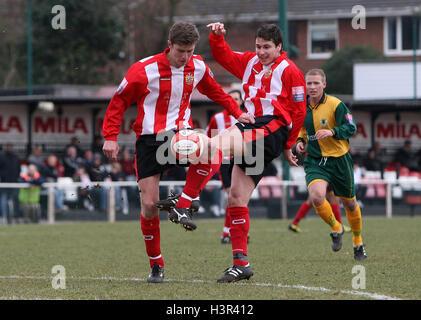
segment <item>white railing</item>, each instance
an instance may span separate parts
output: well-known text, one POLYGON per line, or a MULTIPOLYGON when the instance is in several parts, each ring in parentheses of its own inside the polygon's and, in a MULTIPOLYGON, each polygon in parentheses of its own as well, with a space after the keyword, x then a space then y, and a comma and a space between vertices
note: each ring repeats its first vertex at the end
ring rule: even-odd
MULTIPOLYGON (((112 223, 115 222, 116 213, 115 206, 115 187, 138 187, 137 182, 133 181, 123 181, 119 182, 92 182, 88 185, 81 182, 73 182, 69 185, 65 186, 59 183, 43 183, 42 188, 47 190, 47 220, 49 224, 55 224, 54 188, 58 188, 62 189, 69 188, 86 188, 105 187, 108 191, 108 200, 107 213, 108 221, 112 223)), ((386 185, 385 205, 387 218, 392 218, 393 213, 392 200, 392 187, 404 185, 405 189, 417 190, 421 194, 421 181, 401 181, 398 179, 395 181, 377 180, 373 181, 363 181, 361 185, 386 185)), ((280 199, 281 203, 281 216, 284 220, 288 218, 287 206, 288 200, 288 193, 287 191, 289 186, 305 186, 305 181, 288 181, 275 178, 268 181, 262 180, 257 187, 264 186, 281 186, 282 190, 282 195, 280 199)), ((0 183, 0 189, 5 188, 16 188, 18 189, 28 187, 29 183, 0 183)), ((172 189, 177 186, 184 186, 185 181, 161 181, 159 186, 166 186, 172 189)), ((217 180, 212 180, 208 182, 207 186, 221 186, 221 182, 217 180)))

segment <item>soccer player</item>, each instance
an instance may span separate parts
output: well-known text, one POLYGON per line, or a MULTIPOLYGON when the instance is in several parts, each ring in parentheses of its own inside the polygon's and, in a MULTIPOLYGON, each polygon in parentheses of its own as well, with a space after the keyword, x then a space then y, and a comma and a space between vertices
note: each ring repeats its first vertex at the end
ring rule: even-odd
POLYGON ((332 247, 333 251, 339 251, 342 246, 342 236, 344 229, 341 223, 336 220, 331 207, 326 199, 326 191, 328 184, 332 186, 335 195, 341 198, 353 235, 354 259, 361 260, 367 258, 361 235, 362 227, 361 211, 356 199, 355 193, 353 163, 349 150, 349 139, 356 133, 356 126, 351 113, 345 104, 335 97, 328 95, 324 92, 326 85, 326 77, 324 71, 320 69, 313 69, 306 73, 306 86, 309 97, 307 107, 307 113, 304 121, 304 125, 299 134, 296 147, 297 153, 304 153, 306 144, 307 155, 304 161, 304 167, 309 195, 316 212, 331 228, 332 247))
MULTIPOLYGON (((223 23, 218 22, 209 24, 210 34, 209 38, 212 54, 216 61, 241 80, 243 85, 242 90, 244 104, 247 111, 256 117, 254 124, 246 123, 238 123, 207 141, 211 150, 211 158, 216 170, 222 161, 222 156, 234 156, 235 161, 232 173, 231 188, 228 198, 228 206, 227 210, 231 218, 231 242, 233 257, 233 266, 226 269, 224 273, 217 281, 224 283, 248 279, 254 274, 248 260, 247 249, 247 237, 249 230, 249 214, 248 203, 253 191, 262 177, 263 168, 283 152, 284 158, 290 165, 297 166, 297 159, 291 149, 295 142, 304 120, 306 109, 305 81, 302 73, 291 60, 287 58, 286 52, 282 50, 283 39, 281 30, 274 24, 267 24, 260 27, 257 31, 255 42, 255 52, 234 52, 225 41, 224 37, 226 30, 223 23), (254 163, 249 161, 249 153, 257 155, 254 163), (257 169, 261 165, 261 170, 257 169)), ((190 207, 190 199, 195 198, 202 185, 207 183, 209 176, 198 175, 187 177, 185 187, 174 211, 190 207)))
MULTIPOLYGON (((288 226, 288 230, 298 233, 303 232, 299 227, 300 222, 306 215, 312 207, 311 200, 309 196, 306 201, 302 203, 294 218, 288 226)), ((329 186, 327 190, 326 196, 329 203, 336 219, 340 223, 342 223, 341 214, 338 200, 333 191, 329 186)), ((351 230, 347 225, 343 225, 345 232, 351 232, 351 230)))
MULTIPOLYGON (((136 146, 136 170, 141 202, 140 224, 150 264, 152 269, 147 282, 162 282, 164 277, 164 261, 161 254, 160 241, 160 223, 158 211, 154 204, 159 198, 159 184, 161 173, 175 164, 161 165, 157 158, 157 151, 164 142, 169 145, 169 141, 157 139, 157 133, 173 131, 192 126, 190 101, 192 92, 195 88, 226 109, 239 121, 250 122, 255 121, 252 116, 241 111, 237 103, 216 83, 211 72, 200 56, 193 54, 199 38, 198 30, 193 24, 182 22, 176 22, 169 31, 168 47, 164 52, 142 59, 131 66, 110 102, 105 115, 103 126, 103 132, 104 140, 103 151, 106 156, 112 159, 116 159, 119 151, 117 140, 124 112, 133 104, 137 103, 138 115, 133 127, 137 137, 136 146)), ((189 171, 196 168, 191 164, 189 171)))

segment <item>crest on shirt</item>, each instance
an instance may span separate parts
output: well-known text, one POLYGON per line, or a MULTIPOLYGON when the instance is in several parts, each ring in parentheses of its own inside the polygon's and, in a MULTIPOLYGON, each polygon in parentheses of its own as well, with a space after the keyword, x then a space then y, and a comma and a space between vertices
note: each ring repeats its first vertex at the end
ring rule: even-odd
POLYGON ((328 120, 324 118, 323 117, 320 121, 322 127, 327 127, 328 125, 328 120))
POLYGON ((271 76, 273 72, 273 70, 271 69, 267 71, 266 71, 264 75, 264 76, 266 79, 271 77, 271 76))
POLYGON ((185 83, 190 86, 191 85, 193 85, 194 79, 194 77, 192 73, 188 73, 185 77, 185 83))

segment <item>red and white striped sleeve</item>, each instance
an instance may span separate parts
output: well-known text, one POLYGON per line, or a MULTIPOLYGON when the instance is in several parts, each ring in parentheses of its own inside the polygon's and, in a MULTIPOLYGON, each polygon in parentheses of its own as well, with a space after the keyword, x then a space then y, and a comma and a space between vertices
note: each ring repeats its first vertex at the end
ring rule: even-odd
POLYGON ((209 41, 211 49, 211 53, 217 62, 239 79, 243 79, 244 72, 250 59, 257 54, 250 52, 234 52, 226 42, 223 36, 217 36, 210 32, 209 41))
POLYGON ((291 117, 292 121, 292 128, 290 129, 288 139, 286 145, 286 149, 291 149, 296 142, 299 133, 303 125, 304 120, 306 113, 306 93, 305 80, 303 75, 301 71, 294 65, 286 69, 282 77, 288 97, 288 102, 283 106, 289 113, 291 117))
POLYGON ((117 137, 120 131, 120 127, 123 117, 124 112, 133 104, 140 99, 140 98, 145 92, 147 83, 147 79, 144 68, 140 62, 135 63, 137 64, 132 65, 117 89, 109 104, 104 118, 103 127, 103 136, 105 140, 112 140, 117 141, 117 137))

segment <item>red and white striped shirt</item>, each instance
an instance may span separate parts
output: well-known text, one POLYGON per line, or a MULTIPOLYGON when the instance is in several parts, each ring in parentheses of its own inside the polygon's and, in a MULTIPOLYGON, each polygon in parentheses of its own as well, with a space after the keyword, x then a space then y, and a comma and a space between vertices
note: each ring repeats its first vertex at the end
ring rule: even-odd
POLYGON ((229 111, 237 119, 242 113, 238 105, 222 88, 215 80, 208 67, 200 56, 194 54, 185 66, 178 68, 170 66, 166 55, 169 50, 168 47, 164 52, 141 60, 131 66, 110 102, 106 112, 103 124, 103 135, 105 140, 117 140, 123 115, 129 106, 136 102, 138 107, 138 115, 133 127, 136 135, 155 134, 166 131, 192 126, 190 101, 192 92, 196 87, 202 93, 229 111))
POLYGON ((206 129, 206 134, 211 138, 216 135, 220 133, 224 130, 230 127, 236 123, 239 122, 225 110, 215 114, 211 119, 206 129))
POLYGON ((217 36, 211 33, 209 37, 211 52, 216 61, 235 76, 242 80, 243 94, 244 105, 247 111, 257 117, 268 115, 278 116, 283 121, 285 125, 292 125, 286 145, 286 149, 291 149, 297 138, 305 117, 306 111, 306 99, 305 82, 303 74, 293 62, 287 58, 286 52, 282 51, 280 56, 271 65, 263 66, 254 52, 233 52, 222 36, 217 36))

